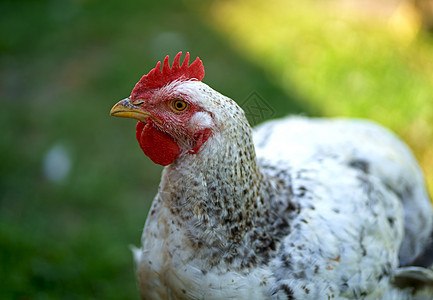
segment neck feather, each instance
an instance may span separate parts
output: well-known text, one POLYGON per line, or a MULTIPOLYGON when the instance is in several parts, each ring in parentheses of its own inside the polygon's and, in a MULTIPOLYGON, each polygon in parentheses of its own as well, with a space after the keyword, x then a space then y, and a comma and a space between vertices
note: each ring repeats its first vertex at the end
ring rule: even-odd
POLYGON ((165 199, 174 207, 180 208, 176 215, 185 220, 194 219, 201 222, 203 226, 219 227, 223 233, 226 228, 222 225, 237 225, 230 234, 232 239, 237 240, 241 238, 240 233, 251 226, 254 211, 259 208, 267 210, 260 202, 260 195, 262 187, 263 177, 256 160, 255 152, 251 137, 251 130, 248 125, 247 131, 242 132, 229 130, 230 124, 225 124, 225 130, 212 136, 197 154, 184 154, 173 164, 166 168, 164 172, 166 191, 170 190, 174 195, 165 199), (226 131, 236 133, 234 137, 226 131))
MULTIPOLYGON (((243 250, 243 259, 238 260, 240 267, 256 261, 260 253, 275 250, 275 239, 278 234, 272 234, 270 226, 275 227, 277 220, 270 198, 280 193, 276 183, 270 178, 262 173, 258 165, 252 140, 251 128, 245 118, 242 110, 238 108, 240 112, 231 118, 227 118, 221 131, 215 132, 203 146, 197 154, 183 154, 176 161, 164 170, 158 200, 169 207, 174 217, 184 229, 194 248, 213 249, 215 253, 226 253, 225 258, 229 260, 239 256, 243 250), (254 258, 250 258, 251 246, 254 250, 254 258)), ((221 261, 221 256, 215 255, 215 265, 221 261)))

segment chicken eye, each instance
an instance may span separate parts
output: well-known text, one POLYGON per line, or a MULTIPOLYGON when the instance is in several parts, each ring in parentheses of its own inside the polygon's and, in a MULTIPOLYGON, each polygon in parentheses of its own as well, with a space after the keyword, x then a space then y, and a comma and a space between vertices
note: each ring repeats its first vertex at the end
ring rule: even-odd
POLYGON ((181 100, 173 100, 171 104, 172 109, 176 112, 181 112, 185 110, 188 106, 188 105, 185 101, 181 100))

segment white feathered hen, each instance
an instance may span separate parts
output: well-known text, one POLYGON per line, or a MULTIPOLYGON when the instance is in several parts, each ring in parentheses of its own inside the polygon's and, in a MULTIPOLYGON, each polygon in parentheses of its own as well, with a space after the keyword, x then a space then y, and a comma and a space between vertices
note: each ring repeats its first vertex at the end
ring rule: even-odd
POLYGON ((111 115, 138 119, 137 138, 142 149, 154 162, 165 166, 159 188, 145 225, 141 249, 136 250, 138 281, 142 299, 409 299, 416 296, 433 297, 433 272, 429 267, 433 261, 433 213, 420 169, 409 149, 391 132, 369 121, 338 119, 313 119, 294 117, 267 122, 252 131, 241 108, 233 101, 201 82, 205 72, 202 63, 198 58, 189 66, 189 53, 181 66, 179 52, 170 68, 167 55, 161 68, 160 63, 137 83, 130 97, 121 101, 112 108, 111 115))

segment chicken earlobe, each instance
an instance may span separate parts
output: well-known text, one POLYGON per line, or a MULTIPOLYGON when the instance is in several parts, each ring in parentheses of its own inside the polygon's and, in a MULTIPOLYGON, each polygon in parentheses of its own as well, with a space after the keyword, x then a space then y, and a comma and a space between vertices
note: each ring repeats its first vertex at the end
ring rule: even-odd
POLYGON ((194 135, 195 143, 194 147, 187 153, 193 154, 197 154, 200 149, 200 148, 207 140, 210 137, 211 133, 211 129, 207 128, 202 130, 201 130, 194 135))

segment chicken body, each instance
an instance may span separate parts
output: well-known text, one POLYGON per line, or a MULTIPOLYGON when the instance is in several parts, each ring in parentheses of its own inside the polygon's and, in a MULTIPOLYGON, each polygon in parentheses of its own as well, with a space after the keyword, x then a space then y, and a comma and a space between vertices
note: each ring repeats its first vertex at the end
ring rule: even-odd
POLYGON ((412 293, 411 287, 400 289, 390 283, 393 272, 402 264, 410 264, 426 247, 432 228, 433 215, 418 165, 406 147, 391 133, 376 125, 365 121, 291 118, 265 123, 256 130, 253 143, 251 131, 242 111, 233 101, 216 93, 202 83, 193 82, 189 85, 201 85, 225 113, 223 129, 211 137, 197 155, 184 154, 164 170, 160 187, 146 223, 138 266, 138 278, 143 299, 325 299, 329 298, 407 299, 412 293))
MULTIPOLYGON (((330 120, 293 117, 264 123, 253 132, 241 108, 233 101, 198 80, 172 81, 151 96, 156 99, 185 97, 192 107, 190 116, 182 120, 183 130, 196 131, 187 135, 179 129, 173 130, 164 121, 154 122, 146 117, 154 110, 152 118, 160 112, 151 101, 147 105, 145 122, 166 132, 176 141, 179 153, 163 171, 161 182, 145 224, 141 249, 135 250, 139 288, 143 299, 410 299, 418 293, 433 297, 433 272, 426 268, 433 251, 431 236, 433 225, 433 213, 418 164, 406 146, 393 134, 373 122, 338 119, 330 120), (411 266, 415 262, 422 266, 411 266)), ((137 138, 146 136, 146 127, 138 125, 137 138)), ((144 102, 130 99, 127 105, 144 102)), ((181 115, 177 111, 167 122, 181 115)))

